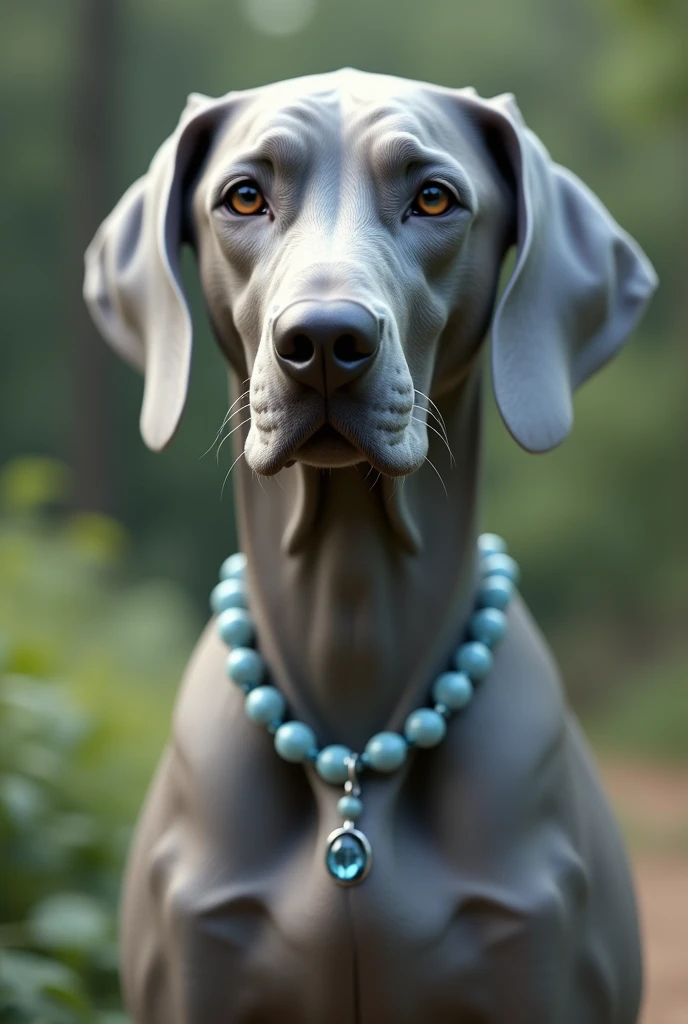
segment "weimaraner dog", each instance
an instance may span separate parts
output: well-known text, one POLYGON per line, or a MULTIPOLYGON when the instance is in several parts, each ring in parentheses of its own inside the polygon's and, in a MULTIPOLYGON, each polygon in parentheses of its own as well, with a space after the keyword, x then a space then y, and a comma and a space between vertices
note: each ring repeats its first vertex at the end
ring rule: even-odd
MULTIPOLYGON (((572 391, 613 355, 634 327, 655 285, 654 271, 638 247, 577 178, 553 162, 508 95, 485 101, 477 93, 346 70, 211 98, 193 95, 172 135, 101 227, 87 253, 86 298, 101 332, 120 354, 146 373, 140 430, 150 449, 167 446, 180 421, 187 391, 192 332, 179 269, 182 242, 195 249, 209 317, 233 372, 233 398, 247 402, 237 419, 235 488, 241 547, 248 559, 247 584, 260 652, 291 710, 324 741, 360 750, 377 729, 398 730, 447 662, 470 617, 475 591, 484 336, 490 330, 496 401, 508 430, 525 449, 543 453, 563 440, 572 425, 572 391), (499 272, 512 244, 517 257, 499 300, 499 272), (441 414, 455 461, 451 471, 440 434, 441 414)), ((640 1000, 641 959, 633 891, 622 844, 547 648, 521 600, 509 610, 509 633, 469 709, 449 722, 444 742, 432 750, 412 752, 399 772, 365 778, 365 831, 376 853, 373 869, 360 886, 335 885, 322 860, 323 843, 338 823, 337 795, 312 768, 279 760, 270 735, 245 719, 242 693, 225 679, 226 649, 210 624, 192 657, 176 707, 171 739, 148 796, 130 856, 123 898, 123 981, 127 1006, 137 1024, 634 1024, 640 1000)))

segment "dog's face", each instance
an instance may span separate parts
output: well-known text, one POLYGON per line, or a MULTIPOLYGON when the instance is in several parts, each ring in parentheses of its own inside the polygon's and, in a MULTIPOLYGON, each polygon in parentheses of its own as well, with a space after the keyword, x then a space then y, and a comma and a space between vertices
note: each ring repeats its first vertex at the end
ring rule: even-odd
POLYGON ((192 201, 193 233, 205 295, 216 331, 236 367, 248 366, 251 424, 245 451, 248 464, 260 474, 275 473, 292 459, 330 468, 365 461, 387 475, 406 475, 423 463, 427 450, 426 399, 439 379, 445 389, 465 374, 488 325, 501 259, 506 248, 515 201, 479 133, 450 97, 391 79, 379 79, 371 90, 369 76, 348 72, 258 91, 239 102, 215 140, 192 201))
POLYGON ((219 342, 240 376, 250 375, 250 426, 245 447, 247 463, 257 473, 272 474, 294 461, 332 468, 365 461, 387 476, 408 475, 423 463, 428 445, 427 398, 455 389, 469 370, 488 327, 492 327, 493 377, 498 406, 511 433, 527 449, 541 452, 561 442, 572 425, 572 390, 607 360, 630 333, 655 285, 654 272, 643 254, 579 180, 555 164, 524 124, 511 96, 485 101, 473 93, 347 70, 278 84, 213 100, 192 96, 175 133, 160 148, 147 174, 132 186, 100 229, 87 253, 85 296, 102 333, 121 354, 146 372, 141 431, 150 448, 162 448, 175 433, 185 402, 191 350, 191 322, 181 286, 178 252, 184 238, 195 246, 207 305, 219 342), (492 309, 503 255, 514 239, 519 247, 515 267, 495 313, 492 309))

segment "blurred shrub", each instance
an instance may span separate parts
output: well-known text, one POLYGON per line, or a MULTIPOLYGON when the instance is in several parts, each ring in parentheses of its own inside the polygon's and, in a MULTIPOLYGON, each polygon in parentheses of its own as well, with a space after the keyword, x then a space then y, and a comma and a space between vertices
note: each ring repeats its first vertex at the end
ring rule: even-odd
POLYGON ((62 509, 68 490, 68 473, 62 465, 45 459, 20 459, 0 471, 0 879, 0 1021, 4 1024, 117 1024, 127 1019, 120 1014, 117 977, 116 912, 119 881, 131 827, 166 735, 172 698, 199 625, 185 597, 169 582, 133 583, 126 572, 127 539, 119 525, 102 516, 67 515, 62 509))

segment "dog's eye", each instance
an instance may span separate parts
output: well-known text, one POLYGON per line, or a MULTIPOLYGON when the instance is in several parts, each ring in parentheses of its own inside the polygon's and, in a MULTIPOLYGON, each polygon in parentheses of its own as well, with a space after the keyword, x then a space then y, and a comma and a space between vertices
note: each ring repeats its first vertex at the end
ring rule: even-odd
POLYGON ((226 207, 233 213, 245 216, 264 214, 268 212, 266 200, 257 185, 253 182, 244 180, 234 185, 226 192, 223 200, 226 207))
POLYGON ((456 204, 456 199, 447 187, 437 182, 427 182, 418 193, 411 208, 411 214, 423 216, 437 216, 445 213, 456 204))

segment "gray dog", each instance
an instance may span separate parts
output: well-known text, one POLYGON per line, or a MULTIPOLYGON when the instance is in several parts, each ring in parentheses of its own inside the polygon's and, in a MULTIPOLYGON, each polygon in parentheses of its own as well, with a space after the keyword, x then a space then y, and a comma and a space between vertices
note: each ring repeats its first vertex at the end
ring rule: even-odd
MULTIPOLYGON (((100 330, 117 351, 146 374, 141 429, 149 448, 164 448, 177 428, 185 401, 193 335, 178 268, 182 243, 194 246, 211 324, 235 374, 236 509, 260 651, 294 714, 324 740, 360 751, 377 729, 399 730, 447 663, 472 611, 478 570, 476 552, 483 338, 491 328, 493 381, 500 413, 514 438, 530 451, 547 451, 564 439, 572 424, 572 390, 610 359, 632 330, 656 284, 647 258, 578 179, 552 162, 508 95, 485 101, 474 93, 346 70, 209 99, 192 95, 178 127, 99 231, 87 253, 86 298, 100 330), (456 463, 443 485, 435 471, 443 446, 441 416, 456 463), (500 300, 495 300, 503 259, 513 244, 517 258, 500 300), (279 474, 279 485, 264 488, 261 478, 279 474)), ((322 860, 323 843, 338 823, 335 792, 312 768, 281 762, 268 735, 244 719, 242 693, 225 679, 226 649, 209 627, 192 657, 175 711, 172 738, 153 783, 131 852, 123 900, 123 976, 126 1001, 138 1024, 634 1024, 639 1009, 641 970, 635 907, 624 851, 548 651, 521 601, 509 610, 509 633, 470 708, 450 722, 442 745, 413 754, 394 775, 365 778, 365 827, 376 857, 365 883, 349 888, 334 885, 322 860)))

